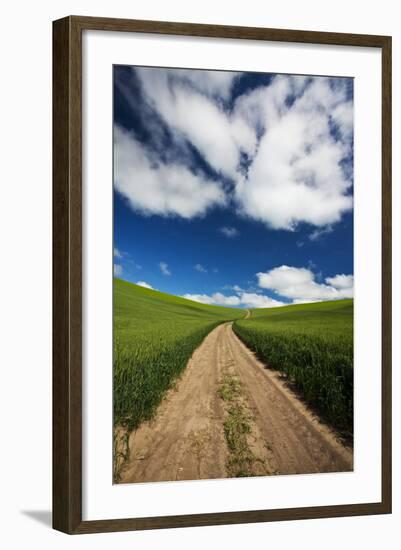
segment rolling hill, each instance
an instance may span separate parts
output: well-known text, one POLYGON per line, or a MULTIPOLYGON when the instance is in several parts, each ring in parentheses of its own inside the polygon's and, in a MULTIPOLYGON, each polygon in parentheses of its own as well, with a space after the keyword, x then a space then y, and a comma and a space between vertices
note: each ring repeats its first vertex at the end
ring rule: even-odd
POLYGON ((206 335, 220 323, 244 317, 244 310, 206 305, 146 288, 115 278, 114 283, 114 369, 113 373, 114 411, 114 424, 123 426, 129 430, 135 429, 142 421, 150 418, 166 392, 185 367, 194 350, 202 341, 206 335))
POLYGON ((235 321, 233 328, 235 333, 248 347, 252 349, 265 364, 285 374, 290 382, 294 383, 306 401, 316 409, 323 418, 345 434, 351 436, 353 432, 353 300, 334 301, 286 306, 278 308, 253 310, 249 319, 235 321))

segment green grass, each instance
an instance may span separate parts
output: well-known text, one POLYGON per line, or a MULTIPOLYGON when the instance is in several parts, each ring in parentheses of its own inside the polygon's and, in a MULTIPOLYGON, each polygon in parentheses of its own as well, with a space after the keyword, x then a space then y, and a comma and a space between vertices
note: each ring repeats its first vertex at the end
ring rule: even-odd
POLYGON ((351 435, 353 422, 353 300, 289 306, 278 308, 252 310, 250 319, 244 319, 244 310, 205 305, 138 286, 115 278, 114 285, 114 370, 113 374, 114 410, 114 423, 130 431, 138 427, 141 422, 151 418, 166 392, 181 374, 193 352, 209 332, 219 324, 226 321, 235 320, 233 327, 236 333, 267 365, 284 373, 297 387, 308 403, 314 406, 324 419, 346 434, 351 435))
POLYGON ((224 424, 224 433, 229 453, 226 465, 230 477, 247 477, 256 475, 260 475, 265 473, 263 460, 258 459, 252 451, 249 445, 248 438, 252 432, 251 423, 252 419, 245 405, 243 397, 241 383, 237 375, 226 370, 221 378, 218 393, 225 405, 226 417, 224 424))
POLYGON ((326 421, 348 436, 352 436, 353 430, 353 300, 342 300, 340 301, 288 306, 277 308, 252 310, 250 319, 236 321, 233 326, 235 333, 270 367, 285 373, 290 381, 294 383, 307 402, 315 408, 326 421))
POLYGON ((141 422, 151 418, 166 392, 180 375, 194 351, 208 333, 220 323, 242 317, 246 312, 236 309, 205 305, 181 298, 145 288, 119 279, 114 279, 114 364, 113 375, 114 425, 121 425, 129 431, 138 427, 141 422))

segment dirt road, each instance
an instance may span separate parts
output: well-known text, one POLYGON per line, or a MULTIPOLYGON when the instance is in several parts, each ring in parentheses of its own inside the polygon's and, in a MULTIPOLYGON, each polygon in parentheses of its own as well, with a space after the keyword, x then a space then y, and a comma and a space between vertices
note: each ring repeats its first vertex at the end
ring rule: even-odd
POLYGON ((268 475, 344 471, 352 470, 352 450, 343 446, 331 431, 317 419, 281 380, 279 374, 266 368, 235 335, 229 322, 214 329, 194 353, 185 371, 174 389, 170 390, 160 406, 154 419, 145 423, 129 437, 130 457, 121 474, 121 483, 170 480, 209 479, 248 475, 268 475))

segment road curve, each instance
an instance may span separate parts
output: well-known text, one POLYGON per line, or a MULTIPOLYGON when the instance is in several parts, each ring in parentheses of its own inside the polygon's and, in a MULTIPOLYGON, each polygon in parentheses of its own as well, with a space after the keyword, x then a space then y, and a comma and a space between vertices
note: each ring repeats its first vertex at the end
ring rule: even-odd
POLYGON ((225 437, 224 423, 227 418, 227 412, 219 392, 223 377, 229 375, 240 381, 242 406, 247 410, 251 431, 248 437, 249 447, 264 467, 254 475, 287 474, 348 471, 353 470, 353 455, 351 449, 342 445, 333 432, 319 421, 284 383, 278 373, 265 367, 233 332, 231 323, 226 323, 213 330, 196 350, 181 378, 161 403, 153 420, 144 423, 129 436, 130 457, 121 473, 121 483, 199 479, 210 479, 230 477, 229 463, 230 453, 225 437))

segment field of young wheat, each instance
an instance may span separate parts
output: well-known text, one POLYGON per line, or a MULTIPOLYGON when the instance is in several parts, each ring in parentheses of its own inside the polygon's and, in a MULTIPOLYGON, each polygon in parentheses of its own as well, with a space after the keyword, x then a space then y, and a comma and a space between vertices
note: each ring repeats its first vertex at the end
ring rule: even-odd
POLYGON ((223 322, 245 316, 243 310, 204 305, 181 298, 141 287, 115 278, 114 283, 114 355, 113 378, 114 424, 124 427, 129 431, 138 427, 142 421, 151 418, 165 393, 184 369, 193 352, 211 330, 223 322))
POLYGON ((238 337, 268 366, 284 373, 290 382, 294 384, 304 398, 324 419, 346 435, 352 437, 353 429, 353 300, 341 300, 341 301, 289 306, 269 309, 254 309, 249 319, 235 321, 233 328, 238 337))

